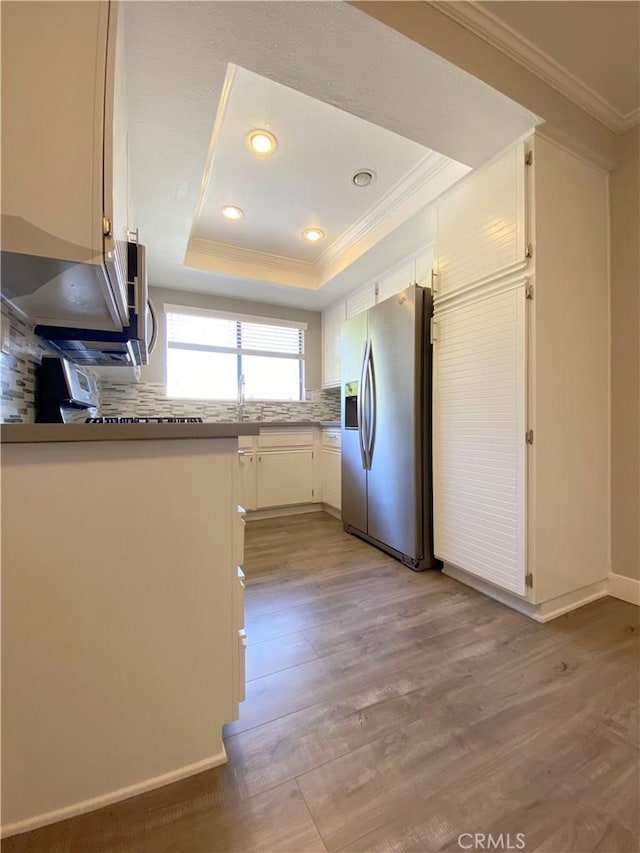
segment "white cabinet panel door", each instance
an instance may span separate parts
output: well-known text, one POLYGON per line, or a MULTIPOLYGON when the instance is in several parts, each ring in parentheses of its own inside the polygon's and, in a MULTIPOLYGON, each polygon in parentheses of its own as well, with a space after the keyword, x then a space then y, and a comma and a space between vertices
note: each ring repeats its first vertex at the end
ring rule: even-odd
POLYGON ((524 282, 519 286, 443 312, 434 323, 433 452, 435 553, 442 560, 514 593, 525 594, 526 380, 526 316, 524 282))
POLYGON ((346 317, 346 303, 342 301, 324 311, 322 317, 323 368, 323 379, 322 384, 323 388, 339 387, 341 382, 342 348, 342 327, 346 317))
POLYGON ((360 313, 372 307, 376 301, 376 286, 374 280, 352 292, 346 299, 346 319, 350 319, 360 313))
POLYGON ((243 451, 239 453, 240 475, 240 504, 247 510, 254 510, 256 507, 256 467, 255 454, 251 452, 243 451))
POLYGON ((438 203, 436 209, 436 263, 435 302, 475 283, 500 274, 514 271, 526 265, 525 206, 525 155, 524 144, 519 146, 477 173, 472 173, 438 203))
POLYGON ((258 453, 257 458, 257 507, 261 508, 309 503, 313 500, 313 451, 277 451, 258 453))
POLYGON ((415 264, 413 259, 394 269, 390 274, 379 280, 378 287, 377 302, 383 301, 410 286, 415 280, 415 264))
POLYGON ((434 263, 434 247, 431 243, 415 257, 415 283, 422 287, 431 287, 431 274, 434 263))
POLYGON ((324 503, 337 509, 341 509, 341 454, 335 450, 322 449, 322 499, 324 503))

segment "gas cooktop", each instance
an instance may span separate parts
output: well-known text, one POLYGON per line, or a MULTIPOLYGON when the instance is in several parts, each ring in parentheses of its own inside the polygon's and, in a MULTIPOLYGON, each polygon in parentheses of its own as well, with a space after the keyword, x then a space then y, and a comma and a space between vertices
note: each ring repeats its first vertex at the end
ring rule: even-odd
POLYGON ((150 423, 203 423, 202 417, 94 417, 86 419, 86 423, 101 424, 134 424, 141 423, 145 424, 150 423))

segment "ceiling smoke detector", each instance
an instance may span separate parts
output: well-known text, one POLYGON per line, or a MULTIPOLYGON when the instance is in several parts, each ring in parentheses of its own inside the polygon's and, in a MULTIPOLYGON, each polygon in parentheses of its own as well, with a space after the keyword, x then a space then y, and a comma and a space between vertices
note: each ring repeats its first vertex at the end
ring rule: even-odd
POLYGON ((375 180, 376 176, 375 171, 368 169, 364 169, 356 172, 352 178, 352 183, 358 187, 365 187, 370 185, 375 180))

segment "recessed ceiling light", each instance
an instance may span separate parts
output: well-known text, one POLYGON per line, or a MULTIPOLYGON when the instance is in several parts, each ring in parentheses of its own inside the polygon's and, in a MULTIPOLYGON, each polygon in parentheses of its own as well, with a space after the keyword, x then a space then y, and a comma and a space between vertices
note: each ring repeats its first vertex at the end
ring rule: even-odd
POLYGON ((365 187, 371 184, 375 180, 376 176, 375 171, 368 169, 360 170, 355 173, 352 178, 352 183, 358 187, 365 187))
POLYGON ((248 136, 247 141, 250 148, 254 153, 261 155, 269 154, 275 151, 277 143, 274 135, 265 130, 253 130, 248 136))
POLYGON ((222 213, 227 219, 234 220, 238 220, 243 217, 244 213, 239 207, 235 206, 226 206, 222 208, 222 213))
POLYGON ((324 237, 324 233, 321 229, 315 228, 309 228, 302 231, 302 236, 306 239, 312 242, 318 241, 324 237))

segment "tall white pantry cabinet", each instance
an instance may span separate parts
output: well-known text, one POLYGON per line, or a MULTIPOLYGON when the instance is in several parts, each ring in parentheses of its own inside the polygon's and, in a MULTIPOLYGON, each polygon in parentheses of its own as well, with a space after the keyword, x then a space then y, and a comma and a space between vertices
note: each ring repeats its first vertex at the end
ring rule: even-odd
POLYGON ((605 594, 609 563, 609 327, 608 174, 538 133, 464 179, 438 201, 432 335, 434 356, 433 449, 435 555, 444 561, 444 571, 543 622, 605 594))

